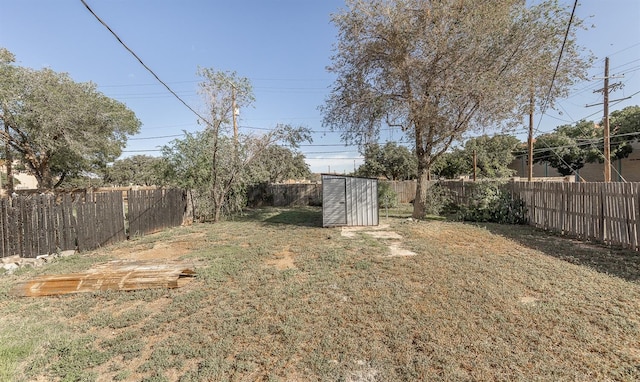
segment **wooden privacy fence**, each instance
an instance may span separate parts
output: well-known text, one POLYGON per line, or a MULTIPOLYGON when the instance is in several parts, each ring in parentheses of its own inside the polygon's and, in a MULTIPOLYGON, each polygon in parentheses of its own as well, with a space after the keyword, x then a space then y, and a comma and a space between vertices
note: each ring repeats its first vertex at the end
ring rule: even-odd
POLYGON ((184 192, 177 190, 150 190, 154 192, 127 191, 129 210, 126 221, 124 211, 126 206, 122 191, 115 191, 95 193, 52 194, 16 196, 9 199, 0 199, 0 258, 15 255, 23 257, 35 257, 67 250, 89 250, 127 239, 127 224, 137 230, 135 234, 143 234, 181 224, 186 205, 184 192))
POLYGON ((383 181, 384 183, 388 183, 396 194, 398 203, 408 203, 412 202, 415 198, 416 194, 417 182, 414 180, 409 180, 405 181, 383 181))
MULTIPOLYGON (((639 222, 640 224, 640 183, 578 183, 556 182, 510 182, 505 184, 506 189, 525 203, 529 225, 586 240, 593 240, 608 244, 617 245, 635 250, 640 250, 639 222)), ((476 191, 475 182, 446 181, 441 183, 450 191, 450 195, 455 203, 465 204, 474 199, 476 191)))
POLYGON ((542 183, 516 182, 510 184, 513 193, 523 200, 528 209, 527 213, 531 225, 584 239, 595 240, 608 244, 617 245, 636 250, 640 250, 640 239, 638 229, 640 214, 640 183, 542 183))
POLYGON ((132 236, 138 236, 181 225, 186 211, 186 194, 183 190, 175 189, 154 189, 150 190, 127 190, 127 220, 129 224, 128 232, 132 236))
MULTIPOLYGON (((266 205, 278 207, 299 206, 319 206, 322 202, 322 184, 318 183, 302 183, 300 184, 263 184, 255 186, 249 189, 247 193, 247 197, 250 205, 254 207, 266 205)), ((384 181, 390 184, 390 185, 397 195, 399 203, 409 203, 415 198, 416 190, 416 181, 384 181)))

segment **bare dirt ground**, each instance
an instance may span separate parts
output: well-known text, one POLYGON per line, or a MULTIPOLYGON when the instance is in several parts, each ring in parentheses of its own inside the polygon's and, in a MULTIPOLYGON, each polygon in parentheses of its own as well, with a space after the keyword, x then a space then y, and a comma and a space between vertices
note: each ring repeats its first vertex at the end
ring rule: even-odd
POLYGON ((109 251, 109 255, 117 259, 136 260, 171 259, 178 259, 205 244, 205 232, 194 232, 184 235, 174 237, 169 240, 150 243, 142 243, 131 247, 121 248, 109 251))

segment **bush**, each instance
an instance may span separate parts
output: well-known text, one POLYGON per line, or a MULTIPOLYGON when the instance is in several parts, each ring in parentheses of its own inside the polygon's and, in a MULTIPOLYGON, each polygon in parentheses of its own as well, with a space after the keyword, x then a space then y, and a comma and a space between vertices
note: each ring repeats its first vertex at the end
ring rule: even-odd
POLYGON ((378 182, 378 204, 380 208, 392 208, 397 206, 397 201, 398 199, 397 194, 388 182, 378 182))
POLYGON ((451 203, 451 199, 449 195, 449 191, 446 187, 439 183, 433 183, 427 190, 427 195, 425 203, 425 215, 441 215, 451 203))
POLYGON ((490 222, 502 224, 527 224, 528 220, 526 215, 527 211, 524 201, 519 198, 512 195, 506 187, 504 182, 482 182, 474 184, 473 196, 467 205, 458 206, 454 206, 454 210, 457 210, 455 215, 462 220, 478 222, 490 222))

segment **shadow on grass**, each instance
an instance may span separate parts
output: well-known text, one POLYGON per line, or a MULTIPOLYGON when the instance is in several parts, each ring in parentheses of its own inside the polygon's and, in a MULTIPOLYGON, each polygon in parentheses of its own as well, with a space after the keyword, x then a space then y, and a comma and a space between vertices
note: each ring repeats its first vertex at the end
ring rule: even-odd
POLYGON ((260 221, 266 224, 283 225, 289 225, 313 227, 322 227, 322 209, 317 207, 292 207, 288 208, 268 207, 245 211, 244 220, 260 221))
POLYGON ((483 225, 492 233, 511 239, 525 246, 539 251, 556 258, 575 264, 589 267, 599 272, 619 277, 628 281, 640 283, 640 253, 629 250, 591 242, 580 241, 529 226, 519 225, 504 225, 487 223, 483 225))

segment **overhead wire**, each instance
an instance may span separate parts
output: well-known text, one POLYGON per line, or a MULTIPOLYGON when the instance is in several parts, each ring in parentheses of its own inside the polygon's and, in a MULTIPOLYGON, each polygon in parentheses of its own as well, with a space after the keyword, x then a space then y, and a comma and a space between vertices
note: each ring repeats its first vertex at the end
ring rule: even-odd
POLYGON ((122 39, 96 14, 86 2, 85 0, 80 0, 85 7, 116 39, 141 65, 161 84, 179 101, 201 120, 211 125, 206 118, 205 118, 188 104, 170 87, 149 67, 148 67, 136 53, 124 43, 122 39))

